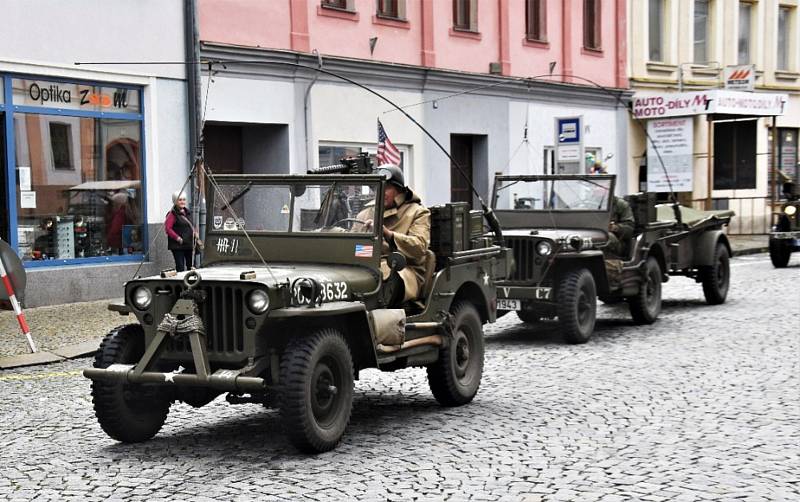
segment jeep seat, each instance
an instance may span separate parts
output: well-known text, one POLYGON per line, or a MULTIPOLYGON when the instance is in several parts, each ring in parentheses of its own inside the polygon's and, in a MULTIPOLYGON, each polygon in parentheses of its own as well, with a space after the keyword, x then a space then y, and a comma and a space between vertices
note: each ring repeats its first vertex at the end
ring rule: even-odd
POLYGON ((417 300, 423 301, 430 295, 433 285, 433 278, 436 267, 436 256, 432 250, 428 249, 425 258, 425 269, 423 278, 423 282, 421 286, 421 292, 419 297, 417 300))

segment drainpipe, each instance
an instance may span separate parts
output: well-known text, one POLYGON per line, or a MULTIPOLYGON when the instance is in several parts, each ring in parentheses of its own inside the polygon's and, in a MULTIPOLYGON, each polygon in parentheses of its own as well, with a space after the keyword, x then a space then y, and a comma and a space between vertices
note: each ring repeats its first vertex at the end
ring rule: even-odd
MULTIPOLYGON (((196 0, 184 0, 184 16, 185 70, 187 82, 187 104, 190 154, 193 166, 203 156, 202 143, 201 89, 199 31, 196 7, 196 0)), ((205 239, 205 201, 197 189, 197 177, 195 173, 191 180, 192 220, 195 227, 199 229, 200 238, 205 239)))
MULTIPOLYGON (((313 152, 310 149, 310 141, 308 129, 309 129, 309 115, 308 111, 309 107, 310 95, 312 88, 315 84, 320 73, 315 71, 312 80, 306 90, 304 97, 304 135, 306 159, 306 164, 307 168, 312 167, 313 152)), ((323 65, 322 58, 317 49, 314 49, 311 53, 317 57, 318 67, 321 69, 323 65)))

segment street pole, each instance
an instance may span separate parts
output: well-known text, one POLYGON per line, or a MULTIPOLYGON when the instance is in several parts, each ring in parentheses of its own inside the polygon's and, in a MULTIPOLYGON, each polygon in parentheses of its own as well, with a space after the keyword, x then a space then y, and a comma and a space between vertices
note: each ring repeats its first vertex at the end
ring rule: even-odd
POLYGON ((196 4, 196 0, 184 0, 184 29, 187 90, 187 103, 191 165, 194 170, 191 179, 192 203, 192 223, 199 231, 200 238, 204 239, 205 227, 203 215, 205 211, 204 202, 198 184, 198 163, 203 159, 201 101, 201 87, 199 33, 196 4))

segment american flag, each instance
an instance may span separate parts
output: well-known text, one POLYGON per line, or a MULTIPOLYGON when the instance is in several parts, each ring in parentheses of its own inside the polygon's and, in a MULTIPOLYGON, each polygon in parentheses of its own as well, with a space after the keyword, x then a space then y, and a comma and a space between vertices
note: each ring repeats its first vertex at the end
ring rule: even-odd
POLYGON ((355 244, 355 252, 354 257, 366 257, 368 258, 373 256, 373 246, 371 245, 355 244))
POLYGON ((391 164, 400 165, 401 159, 401 154, 397 148, 389 139, 379 119, 377 123, 378 127, 377 162, 379 166, 385 164, 391 164))

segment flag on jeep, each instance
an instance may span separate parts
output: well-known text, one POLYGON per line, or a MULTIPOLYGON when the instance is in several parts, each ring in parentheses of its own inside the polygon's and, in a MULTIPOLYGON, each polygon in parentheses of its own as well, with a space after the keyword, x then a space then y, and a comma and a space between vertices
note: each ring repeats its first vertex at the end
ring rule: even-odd
POLYGON ((377 160, 379 166, 385 164, 394 164, 399 166, 401 161, 401 154, 397 148, 389 139, 379 119, 377 123, 378 127, 377 160))

